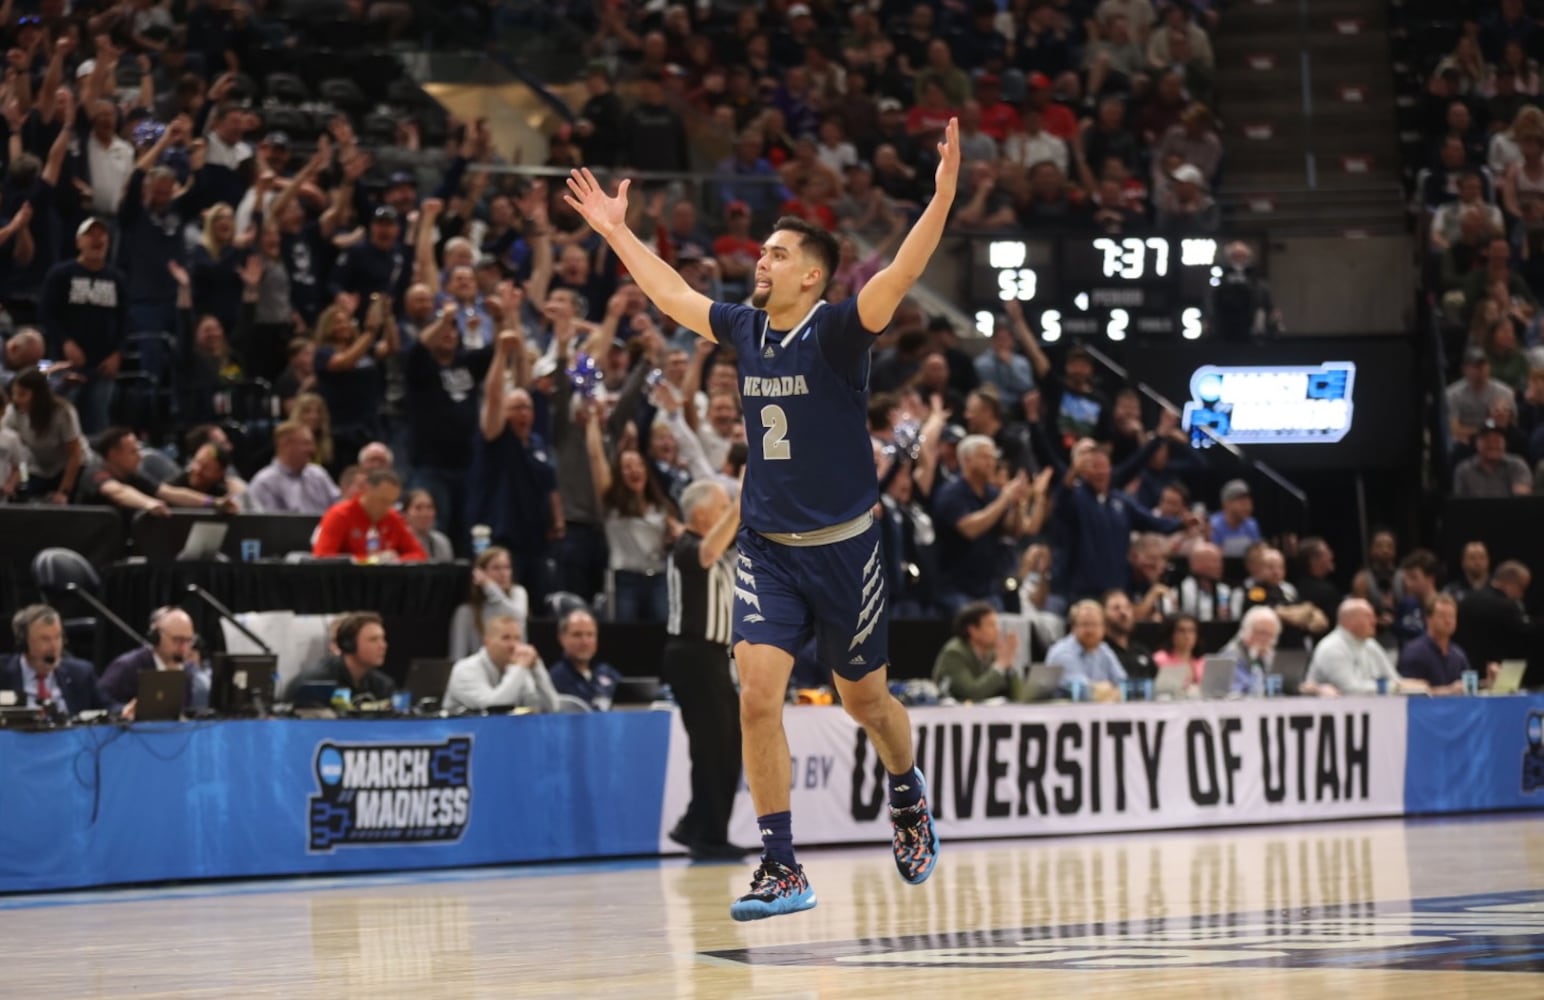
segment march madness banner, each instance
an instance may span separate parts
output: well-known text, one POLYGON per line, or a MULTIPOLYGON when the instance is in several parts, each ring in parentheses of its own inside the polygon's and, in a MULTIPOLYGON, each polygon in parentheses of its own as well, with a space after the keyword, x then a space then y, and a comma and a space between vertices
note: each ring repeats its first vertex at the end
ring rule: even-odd
MULTIPOLYGON (((929 785, 929 797, 942 837, 976 838, 1196 827, 1394 815, 1404 812, 1406 703, 1397 697, 1334 700, 1286 699, 1243 701, 912 709, 914 748, 929 785)), ((792 768, 792 804, 795 838, 802 843, 865 842, 889 837, 884 770, 866 734, 839 708, 789 708, 785 713, 792 768)), ((685 736, 676 723, 662 819, 672 823, 690 798, 685 736)), ((752 845, 758 840, 748 791, 742 785, 731 826, 732 840, 752 845)))

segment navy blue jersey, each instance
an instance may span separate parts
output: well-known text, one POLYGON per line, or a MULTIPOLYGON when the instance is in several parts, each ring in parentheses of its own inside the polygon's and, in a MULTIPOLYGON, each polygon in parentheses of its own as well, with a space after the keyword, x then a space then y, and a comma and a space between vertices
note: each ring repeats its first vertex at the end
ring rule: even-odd
POLYGON ((878 501, 877 479, 867 422, 869 354, 873 336, 862 328, 854 298, 840 304, 820 303, 793 331, 771 331, 766 312, 739 304, 714 303, 709 314, 714 337, 737 353, 749 451, 742 501, 742 522, 753 530, 766 533, 803 533, 834 526, 858 517, 878 501))

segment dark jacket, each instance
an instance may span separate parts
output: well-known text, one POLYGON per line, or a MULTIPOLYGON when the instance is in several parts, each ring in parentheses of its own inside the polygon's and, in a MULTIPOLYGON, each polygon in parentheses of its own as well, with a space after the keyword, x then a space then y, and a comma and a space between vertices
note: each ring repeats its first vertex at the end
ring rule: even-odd
MULTIPOLYGON (((97 688, 103 700, 116 710, 137 697, 140 672, 157 670, 153 650, 149 647, 141 647, 121 655, 110 662, 97 683, 97 688)), ((191 708, 195 705, 194 680, 192 673, 185 673, 185 705, 191 708)))
MULTIPOLYGON (((66 656, 56 666, 51 677, 51 684, 56 684, 62 692, 70 715, 74 716, 83 711, 110 707, 98 691, 94 667, 89 662, 66 656)), ((24 686, 21 654, 13 654, 0 665, 0 690, 9 690, 18 694, 20 704, 25 704, 27 696, 24 686)))
POLYGON ((329 657, 304 670, 286 687, 281 701, 293 702, 303 687, 310 684, 327 683, 336 688, 349 688, 357 702, 362 695, 377 701, 390 700, 396 689, 390 677, 381 670, 371 670, 356 684, 347 669, 342 657, 329 657))

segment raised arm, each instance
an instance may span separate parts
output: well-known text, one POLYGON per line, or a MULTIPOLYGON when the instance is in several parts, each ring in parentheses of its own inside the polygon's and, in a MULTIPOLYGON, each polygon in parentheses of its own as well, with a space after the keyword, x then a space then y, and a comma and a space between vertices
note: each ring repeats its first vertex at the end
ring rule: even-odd
POLYGON ((597 505, 604 510, 606 496, 612 485, 612 477, 606 457, 603 437, 600 425, 599 415, 589 401, 584 401, 581 405, 581 418, 583 422, 587 456, 590 467, 597 505))
POLYGON ((505 407, 505 378, 509 357, 517 350, 523 350, 523 339, 516 331, 505 331, 500 334, 485 377, 480 428, 485 440, 492 441, 502 434, 506 426, 505 407))
POLYGON ((887 327, 897 307, 923 273, 939 242, 956 193, 960 160, 958 120, 951 118, 943 142, 938 144, 939 163, 935 176, 935 194, 897 251, 894 260, 865 284, 857 297, 858 315, 865 329, 879 333, 887 327))
POLYGON ((623 179, 616 196, 608 196, 588 168, 573 171, 568 181, 570 192, 564 198, 605 241, 652 303, 675 321, 709 340, 716 341, 709 319, 711 300, 692 289, 678 273, 644 244, 626 225, 627 193, 631 182, 623 179))
POLYGON ((724 513, 703 538, 698 547, 699 563, 704 569, 720 559, 734 542, 740 525, 740 501, 738 495, 729 505, 724 513))

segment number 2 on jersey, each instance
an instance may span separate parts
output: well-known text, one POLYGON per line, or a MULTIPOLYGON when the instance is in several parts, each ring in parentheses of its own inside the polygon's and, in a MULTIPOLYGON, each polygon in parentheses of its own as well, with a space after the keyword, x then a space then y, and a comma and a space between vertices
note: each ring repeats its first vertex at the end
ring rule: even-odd
POLYGON ((763 438, 763 456, 765 460, 788 460, 791 456, 791 445, 787 439, 788 423, 785 411, 777 404, 768 404, 761 409, 761 422, 766 431, 763 438))

